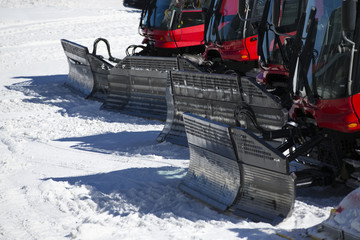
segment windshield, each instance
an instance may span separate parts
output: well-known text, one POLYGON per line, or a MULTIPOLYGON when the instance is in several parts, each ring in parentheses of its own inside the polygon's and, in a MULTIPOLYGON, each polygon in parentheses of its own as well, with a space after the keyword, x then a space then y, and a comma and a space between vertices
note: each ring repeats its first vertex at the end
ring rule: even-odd
POLYGON ((202 9, 203 3, 208 1, 194 0, 185 0, 181 1, 175 0, 154 0, 150 2, 149 7, 144 10, 141 23, 141 26, 146 27, 152 29, 167 30, 172 27, 176 28, 193 26, 203 24, 204 22, 201 12, 192 12, 180 13, 184 10, 202 9), (176 12, 174 20, 178 19, 178 23, 181 23, 181 24, 174 23, 173 26, 169 26, 170 24, 172 12, 174 9, 176 12), (186 26, 182 26, 183 22, 186 22, 186 26))
POLYGON ((165 15, 165 11, 169 8, 170 4, 173 1, 169 0, 153 0, 155 1, 150 1, 149 7, 145 10, 142 21, 142 26, 145 26, 149 28, 162 29, 166 30, 168 28, 169 18, 165 15))
POLYGON ((245 28, 245 37, 253 36, 258 34, 258 27, 262 17, 266 1, 267 0, 253 0, 251 1, 247 1, 247 4, 249 4, 250 8, 246 17, 247 18, 250 20, 245 23, 246 30, 245 28))
POLYGON ((345 97, 347 92, 347 87, 351 54, 349 44, 343 40, 341 21, 341 10, 342 0, 325 0, 321 1, 309 1, 312 7, 316 7, 315 24, 314 33, 303 33, 308 36, 306 40, 309 47, 303 50, 311 54, 301 54, 299 59, 298 78, 298 85, 297 90, 310 94, 306 90, 306 83, 314 97, 322 99, 332 99, 345 97))
MULTIPOLYGON (((275 33, 271 18, 272 16, 272 4, 269 11, 269 12, 261 47, 262 51, 262 60, 266 65, 270 64, 279 65, 284 65, 288 63, 290 56, 286 56, 287 52, 283 48, 284 41, 288 36, 282 35, 280 36, 275 33)), ((302 13, 305 10, 306 2, 302 0, 282 0, 282 9, 280 14, 280 18, 276 27, 276 31, 279 33, 289 35, 295 35, 298 23, 302 13)))
POLYGON ((245 1, 243 0, 215 0, 214 6, 212 10, 212 15, 209 21, 209 27, 207 28, 206 37, 206 42, 216 42, 221 43, 225 41, 229 41, 242 39, 247 36, 252 36, 257 34, 257 27, 255 23, 256 22, 260 21, 263 11, 266 0, 247 0, 246 3, 250 8, 248 13, 239 13, 239 1, 245 1), (248 18, 252 19, 251 23, 245 36, 244 33, 245 22, 241 19, 248 18))

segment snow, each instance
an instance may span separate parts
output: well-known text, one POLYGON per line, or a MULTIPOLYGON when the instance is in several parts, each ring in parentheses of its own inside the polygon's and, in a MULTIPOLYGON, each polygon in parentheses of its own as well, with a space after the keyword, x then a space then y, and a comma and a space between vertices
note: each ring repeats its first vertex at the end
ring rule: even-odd
POLYGON ((189 152, 187 148, 166 143, 158 144, 155 140, 163 127, 163 123, 129 116, 119 113, 99 110, 101 103, 84 99, 64 86, 69 69, 59 40, 64 38, 91 48, 93 42, 98 36, 109 39, 114 57, 124 58, 126 46, 143 41, 138 32, 139 12, 124 8, 121 1, 72 0, 0 0, 0 239, 220 239, 283 239, 276 234, 292 234, 303 235, 307 229, 327 219, 331 211, 345 196, 330 188, 314 188, 298 192, 293 215, 277 226, 252 221, 219 213, 205 205, 187 196, 178 190, 179 181, 185 176, 189 162, 189 152))

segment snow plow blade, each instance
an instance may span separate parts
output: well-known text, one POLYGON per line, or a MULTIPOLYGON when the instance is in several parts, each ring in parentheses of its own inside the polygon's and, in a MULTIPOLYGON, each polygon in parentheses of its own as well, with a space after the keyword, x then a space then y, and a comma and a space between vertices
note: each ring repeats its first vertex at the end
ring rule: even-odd
POLYGON ((240 77, 235 75, 215 74, 200 72, 199 73, 180 71, 170 71, 170 83, 172 98, 167 102, 173 104, 167 108, 168 112, 165 126, 157 141, 161 142, 165 140, 176 144, 187 145, 185 130, 183 120, 183 113, 188 112, 215 121, 234 126, 247 120, 243 117, 246 116, 243 112, 250 108, 259 125, 265 129, 278 129, 285 125, 287 121, 287 111, 281 106, 280 101, 267 92, 265 88, 256 83, 255 79, 248 77, 240 77))
POLYGON ((109 80, 109 85, 108 94, 102 108, 112 110, 119 111, 126 114, 147 118, 165 121, 167 112, 167 106, 166 95, 169 70, 188 69, 196 70, 196 67, 191 63, 188 60, 174 57, 160 57, 138 56, 127 56, 110 71, 109 80))
MULTIPOLYGON (((94 54, 90 54, 88 48, 73 42, 63 39, 62 38, 61 43, 68 61, 69 66, 69 70, 68 79, 66 85, 79 92, 85 95, 86 98, 93 98, 103 100, 105 99, 108 87, 108 77, 110 70, 114 66, 94 54)), ((94 44, 96 46, 97 42, 102 39, 97 39, 94 44)))
POLYGON ((221 211, 229 211, 235 215, 253 220, 277 224, 291 214, 295 199, 295 181, 293 175, 289 174, 289 164, 285 156, 249 131, 213 121, 191 114, 184 114, 184 120, 190 151, 190 164, 187 174, 179 186, 181 190, 221 211))
POLYGON ((171 89, 172 97, 168 102, 168 114, 164 128, 157 140, 159 142, 166 140, 173 143, 181 145, 187 145, 187 141, 185 131, 183 120, 183 112, 189 112, 213 120, 229 124, 230 125, 235 125, 234 111, 237 104, 241 101, 240 96, 237 76, 229 75, 191 72, 185 71, 170 71, 170 82, 169 86, 171 89))

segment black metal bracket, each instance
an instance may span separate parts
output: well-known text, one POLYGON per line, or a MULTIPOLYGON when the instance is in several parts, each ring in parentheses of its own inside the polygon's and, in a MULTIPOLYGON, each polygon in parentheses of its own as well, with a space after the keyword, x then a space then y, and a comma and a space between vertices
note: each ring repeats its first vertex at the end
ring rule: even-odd
POLYGON ((108 53, 108 60, 116 63, 119 63, 121 60, 112 56, 111 54, 110 45, 107 39, 101 38, 97 38, 94 42, 93 46, 93 50, 92 54, 96 56, 97 54, 96 55, 97 50, 97 46, 99 42, 104 42, 104 43, 106 46, 108 53))

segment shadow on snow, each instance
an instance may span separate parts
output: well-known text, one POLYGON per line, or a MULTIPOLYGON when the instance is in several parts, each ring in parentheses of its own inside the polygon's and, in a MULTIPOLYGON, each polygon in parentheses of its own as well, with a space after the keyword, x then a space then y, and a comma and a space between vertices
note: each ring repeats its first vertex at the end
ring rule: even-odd
POLYGON ((159 218, 170 217, 178 218, 179 217, 188 219, 193 221, 200 220, 210 220, 226 218, 227 217, 212 210, 200 203, 189 198, 176 188, 181 180, 185 175, 187 170, 182 168, 174 167, 160 167, 158 168, 134 168, 86 176, 42 179, 45 181, 50 180, 61 182, 67 182, 72 185, 85 185, 90 191, 91 198, 98 206, 99 211, 106 212, 115 216, 125 216, 136 212, 142 215, 149 214, 153 214, 159 218))
POLYGON ((158 131, 130 132, 122 131, 124 132, 102 134, 90 136, 80 137, 64 138, 55 140, 55 141, 66 142, 72 142, 76 143, 70 147, 80 150, 109 154, 116 153, 120 155, 134 155, 138 154, 143 155, 156 155, 164 158, 179 159, 189 159, 189 149, 169 143, 157 143, 156 138, 159 133, 158 131))
MULTIPOLYGON (((186 174, 186 169, 175 167, 161 167, 157 168, 134 168, 110 172, 84 176, 42 179, 45 181, 51 180, 57 182, 66 182, 74 186, 86 186, 89 190, 91 200, 97 204, 97 210, 101 213, 106 213, 115 216, 125 217, 131 214, 139 214, 139 218, 145 215, 153 215, 162 219, 186 219, 193 222, 204 221, 209 224, 219 224, 216 222, 226 222, 236 224, 238 228, 229 228, 229 231, 235 232, 240 238, 247 238, 256 240, 265 239, 282 239, 274 233, 270 233, 275 231, 269 224, 263 224, 258 227, 247 220, 220 213, 210 208, 202 203, 187 196, 178 189, 178 185, 180 181, 186 174), (254 228, 247 228, 241 224, 249 225, 250 223, 254 228)), ((291 233, 283 230, 279 230, 280 233, 286 235, 291 233)))
POLYGON ((43 104, 55 106, 59 108, 58 112, 69 117, 79 117, 85 119, 89 119, 100 118, 104 121, 109 122, 117 122, 141 124, 163 124, 162 122, 149 120, 126 115, 112 111, 99 111, 102 103, 94 100, 88 100, 82 95, 66 86, 65 84, 68 75, 48 75, 44 76, 18 76, 13 79, 23 79, 24 81, 6 87, 8 88, 6 89, 23 92, 28 98, 22 101, 38 104, 43 104))
MULTIPOLYGON (((141 125, 161 125, 164 123, 153 120, 149 120, 127 115, 112 111, 100 110, 101 102, 85 99, 77 93, 65 86, 67 75, 50 75, 46 76, 23 76, 13 77, 24 81, 6 87, 10 90, 22 92, 27 98, 23 99, 24 102, 49 105, 60 108, 57 111, 64 116, 86 119, 99 119, 104 122, 108 122, 127 123, 141 125)), ((78 142, 71 147, 77 149, 102 153, 125 152, 132 154, 159 154, 167 158, 189 158, 188 150, 174 145, 167 145, 171 143, 157 143, 156 138, 160 131, 128 132, 127 131, 116 133, 109 133, 84 137, 59 139, 56 141, 63 141, 78 142)))

